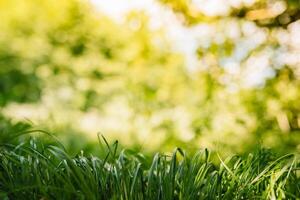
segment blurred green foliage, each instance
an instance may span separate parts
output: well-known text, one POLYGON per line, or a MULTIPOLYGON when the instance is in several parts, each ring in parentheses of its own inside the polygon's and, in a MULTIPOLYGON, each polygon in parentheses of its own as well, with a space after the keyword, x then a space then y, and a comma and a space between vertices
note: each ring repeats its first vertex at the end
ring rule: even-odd
MULTIPOLYGON (((242 40, 227 39, 222 43, 212 42, 206 47, 199 46, 197 51, 199 59, 206 58, 213 64, 192 72, 188 71, 184 61, 184 56, 172 49, 172 45, 163 29, 152 30, 149 26, 149 20, 146 14, 138 11, 129 13, 121 24, 98 12, 89 4, 84 1, 70 0, 62 1, 46 0, 9 1, 0 0, 0 96, 1 114, 6 117, 1 119, 1 123, 5 125, 5 120, 11 118, 15 122, 28 118, 38 125, 54 133, 61 132, 60 137, 69 142, 70 146, 82 148, 83 143, 96 140, 97 131, 112 139, 119 139, 122 144, 147 151, 160 150, 169 150, 176 146, 181 146, 193 151, 200 147, 206 147, 223 151, 225 153, 249 151, 258 143, 284 151, 299 150, 300 132, 300 78, 296 73, 294 66, 287 65, 274 69, 274 76, 268 78, 263 86, 242 88, 232 91, 222 80, 229 74, 219 60, 232 57, 242 40)), ((243 23, 249 19, 239 16, 234 19, 230 16, 221 18, 193 17, 186 4, 181 5, 178 0, 175 11, 186 10, 181 14, 194 21, 189 24, 212 23, 221 29, 227 29, 222 24, 227 18, 243 23)), ((247 58, 258 55, 264 47, 276 49, 279 44, 271 37, 249 52, 247 58)), ((277 25, 281 28, 288 25, 277 25)))

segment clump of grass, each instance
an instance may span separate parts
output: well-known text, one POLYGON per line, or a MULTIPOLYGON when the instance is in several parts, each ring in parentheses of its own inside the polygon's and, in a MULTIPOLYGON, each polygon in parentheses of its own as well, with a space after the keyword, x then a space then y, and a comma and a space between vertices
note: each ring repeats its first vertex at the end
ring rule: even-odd
POLYGON ((196 154, 189 156, 180 148, 176 148, 171 155, 156 153, 151 162, 141 154, 126 150, 117 151, 118 146, 117 142, 112 145, 108 145, 107 141, 103 138, 108 153, 102 158, 91 155, 86 155, 82 152, 71 158, 60 145, 47 145, 33 139, 17 145, 9 144, 2 144, 0 148, 0 199, 119 199, 123 200, 158 199, 170 200, 177 199, 187 200, 192 199, 300 199, 300 163, 296 155, 290 154, 280 157, 274 156, 270 151, 261 149, 245 157, 234 156, 224 160, 220 158, 220 166, 212 163, 209 150, 200 150, 196 154))

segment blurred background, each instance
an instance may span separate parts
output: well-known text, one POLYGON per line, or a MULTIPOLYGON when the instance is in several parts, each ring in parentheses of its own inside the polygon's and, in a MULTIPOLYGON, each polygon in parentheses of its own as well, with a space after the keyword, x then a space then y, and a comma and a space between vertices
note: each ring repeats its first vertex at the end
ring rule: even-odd
POLYGON ((300 151, 300 1, 296 0, 111 0, 60 0, 0 0, 0 139, 3 143, 12 134, 31 127, 48 131, 54 134, 73 152, 83 148, 92 152, 97 143, 97 133, 100 133, 110 141, 119 140, 122 145, 142 152, 169 151, 178 146, 190 151, 205 147, 227 154, 248 152, 259 145, 274 149, 279 152, 300 151))

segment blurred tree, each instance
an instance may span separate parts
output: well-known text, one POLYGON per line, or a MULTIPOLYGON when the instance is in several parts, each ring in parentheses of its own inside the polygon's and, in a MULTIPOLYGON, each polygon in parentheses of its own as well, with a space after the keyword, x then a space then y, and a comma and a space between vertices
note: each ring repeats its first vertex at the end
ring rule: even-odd
POLYGON ((196 27, 204 23, 214 30, 205 41, 205 45, 199 44, 197 49, 198 61, 196 71, 190 72, 185 65, 184 56, 172 50, 172 45, 163 29, 150 29, 147 13, 140 11, 130 12, 121 23, 113 21, 106 16, 95 11, 92 6, 84 1, 76 0, 61 1, 47 0, 10 1, 0 0, 0 68, 1 112, 6 116, 18 120, 28 118, 53 130, 71 130, 88 133, 87 137, 96 138, 96 132, 101 131, 107 137, 119 139, 123 144, 143 147, 147 150, 168 150, 178 145, 193 149, 203 146, 228 152, 245 151, 254 147, 257 142, 261 142, 271 147, 280 147, 294 150, 299 147, 299 129, 300 125, 299 108, 299 81, 298 64, 277 63, 280 54, 297 52, 297 48, 280 41, 279 34, 292 34, 291 26, 297 18, 290 1, 281 5, 286 5, 285 9, 268 21, 254 16, 253 11, 260 9, 267 9, 272 5, 272 1, 258 1, 250 5, 243 4, 239 7, 232 7, 226 16, 210 16, 197 10, 190 1, 161 1, 169 5, 184 18, 187 27, 196 27), (286 12, 290 14, 291 21, 280 24, 275 21, 286 12), (260 77, 261 82, 252 83, 256 76, 260 77))
MULTIPOLYGON (((300 19, 300 2, 296 0, 260 0, 246 1, 240 0, 242 1, 228 1, 227 3, 223 1, 219 1, 219 4, 229 4, 226 6, 230 7, 229 12, 226 13, 225 16, 229 17, 233 17, 242 19, 246 19, 254 22, 261 26, 272 27, 286 27, 290 24, 300 19)), ((225 15, 210 16, 197 9, 198 3, 205 3, 200 0, 199 1, 195 0, 194 1, 188 0, 160 0, 162 3, 167 5, 172 8, 175 12, 180 14, 184 18, 186 23, 190 25, 199 23, 200 22, 212 22, 216 20, 221 19, 225 15)))
MULTIPOLYGON (((212 41, 220 37, 220 28, 223 33, 223 41, 218 43, 210 42, 208 47, 198 47, 199 61, 207 60, 208 55, 213 60, 208 67, 213 68, 219 67, 224 73, 215 73, 215 70, 205 70, 203 74, 209 74, 213 83, 217 83, 219 90, 212 87, 204 93, 211 95, 204 107, 211 112, 201 115, 195 122, 193 128, 203 134, 208 127, 207 137, 218 137, 223 139, 204 139, 200 136, 201 141, 211 141, 215 144, 225 146, 229 144, 229 148, 236 148, 243 149, 252 148, 257 141, 270 146, 279 148, 283 151, 299 148, 300 135, 299 100, 299 61, 290 62, 286 60, 299 55, 296 39, 298 21, 300 17, 300 5, 298 1, 288 0, 284 1, 278 0, 238 1, 236 3, 220 1, 218 6, 229 7, 228 12, 217 14, 207 13, 200 1, 193 1, 161 0, 162 3, 167 5, 182 18, 187 26, 192 28, 202 24, 207 24, 212 27, 217 27, 217 32, 213 32, 212 41), (265 67, 263 59, 257 65, 255 59, 266 58, 271 75, 264 77, 266 82, 252 87, 243 87, 244 80, 256 69, 265 67), (249 34, 261 36, 244 46, 244 42, 251 38, 249 34), (231 29, 238 35, 231 38, 226 31, 231 29), (237 66, 231 70, 232 65, 225 65, 233 61, 237 66), (215 121, 220 124, 216 127, 212 127, 215 121), (285 56, 291 56, 285 60, 281 58, 285 56), (235 59, 242 54, 241 59, 235 59), (227 93, 228 89, 235 91, 227 93), (252 65, 253 70, 249 71, 252 65), (221 114, 221 119, 217 118, 221 114), (232 118, 232 122, 227 118, 232 118), (224 113, 226 109, 228 113, 224 113)), ((261 71, 262 75, 268 73, 261 71)), ((259 75, 254 78, 259 79, 259 75)), ((201 91, 198 87, 197 91, 201 91)))

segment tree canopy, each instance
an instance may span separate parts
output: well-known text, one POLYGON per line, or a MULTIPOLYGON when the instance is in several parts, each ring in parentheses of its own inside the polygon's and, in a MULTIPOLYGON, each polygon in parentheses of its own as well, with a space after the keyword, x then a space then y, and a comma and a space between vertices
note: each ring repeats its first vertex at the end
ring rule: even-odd
POLYGON ((142 148, 146 151, 161 150, 169 150, 176 146, 183 146, 193 151, 200 147, 208 147, 212 149, 220 149, 226 153, 248 151, 258 143, 281 150, 299 150, 300 132, 300 98, 299 37, 300 31, 299 13, 300 6, 298 1, 255 1, 238 5, 228 5, 228 12, 214 15, 197 8, 195 1, 176 0, 161 0, 159 5, 172 12, 184 27, 196 33, 195 54, 197 58, 193 71, 188 69, 184 54, 175 50, 167 32, 163 27, 155 29, 151 28, 147 13, 140 10, 132 11, 125 15, 123 22, 117 22, 95 8, 90 2, 76 0, 56 1, 29 0, 25 1, 9 0, 0 0, 0 100, 2 120, 23 121, 27 119, 52 131, 65 133, 63 137, 72 139, 74 132, 84 133, 85 137, 95 139, 98 131, 110 138, 121 140, 123 144, 142 148), (202 33, 208 30, 208 35, 202 33))

